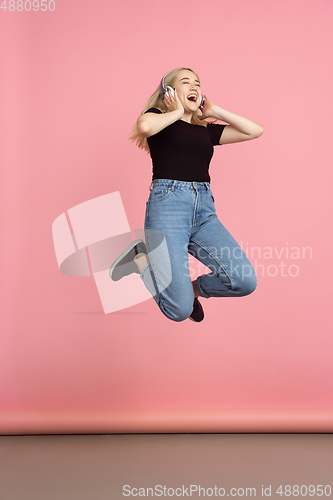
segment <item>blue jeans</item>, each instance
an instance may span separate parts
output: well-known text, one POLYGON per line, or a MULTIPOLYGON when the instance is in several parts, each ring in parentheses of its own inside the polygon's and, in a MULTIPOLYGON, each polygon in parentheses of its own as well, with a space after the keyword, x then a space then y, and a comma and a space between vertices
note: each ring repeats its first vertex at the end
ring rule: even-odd
POLYGON ((189 253, 209 268, 212 272, 197 277, 196 284, 199 293, 203 298, 218 297, 238 297, 248 295, 255 290, 257 283, 256 274, 245 253, 218 219, 215 208, 213 195, 208 182, 188 182, 164 179, 158 179, 152 183, 146 209, 144 229, 149 261, 141 271, 140 275, 145 285, 152 295, 163 314, 168 318, 175 321, 183 321, 189 317, 193 309, 194 294, 188 264, 189 253))

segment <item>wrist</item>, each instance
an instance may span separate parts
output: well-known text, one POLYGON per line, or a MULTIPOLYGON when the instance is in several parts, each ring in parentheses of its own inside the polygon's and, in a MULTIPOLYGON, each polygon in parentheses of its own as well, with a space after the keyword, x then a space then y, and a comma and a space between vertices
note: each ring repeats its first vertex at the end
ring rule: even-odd
POLYGON ((184 109, 177 108, 174 112, 177 117, 177 120, 179 120, 183 117, 184 111, 184 109))
POLYGON ((221 108, 215 105, 213 105, 211 112, 211 117, 218 119, 223 120, 223 113, 221 108))

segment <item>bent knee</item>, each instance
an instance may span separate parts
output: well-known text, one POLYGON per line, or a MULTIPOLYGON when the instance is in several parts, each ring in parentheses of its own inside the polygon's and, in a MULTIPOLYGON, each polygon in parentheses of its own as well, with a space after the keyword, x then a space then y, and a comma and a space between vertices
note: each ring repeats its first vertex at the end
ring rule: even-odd
POLYGON ((245 296, 251 294, 256 289, 257 285, 257 277, 255 271, 250 263, 242 265, 240 271, 238 268, 233 277, 232 282, 232 288, 235 293, 239 296, 245 296))
POLYGON ((245 296, 250 294, 253 293, 257 286, 257 278, 255 273, 253 272, 250 276, 246 277, 242 277, 244 278, 238 282, 237 291, 238 291, 240 296, 245 296))

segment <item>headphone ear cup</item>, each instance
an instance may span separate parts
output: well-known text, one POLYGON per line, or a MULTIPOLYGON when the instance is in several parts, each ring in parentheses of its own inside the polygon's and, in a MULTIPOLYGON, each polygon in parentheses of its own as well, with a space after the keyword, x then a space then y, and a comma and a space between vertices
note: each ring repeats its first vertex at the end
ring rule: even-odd
POLYGON ((171 87, 170 86, 162 87, 162 84, 160 90, 160 95, 162 102, 163 102, 165 94, 169 89, 171 95, 174 97, 174 89, 171 87))
POLYGON ((199 108, 202 107, 205 101, 205 99, 203 95, 204 94, 201 94, 200 105, 199 103, 199 108))
POLYGON ((164 86, 165 77, 169 74, 167 72, 163 77, 160 84, 160 96, 163 103, 165 93, 169 90, 171 95, 174 97, 174 90, 172 87, 168 86, 164 86))
POLYGON ((171 95, 174 97, 175 96, 174 89, 172 87, 168 86, 167 85, 166 90, 169 90, 171 95))

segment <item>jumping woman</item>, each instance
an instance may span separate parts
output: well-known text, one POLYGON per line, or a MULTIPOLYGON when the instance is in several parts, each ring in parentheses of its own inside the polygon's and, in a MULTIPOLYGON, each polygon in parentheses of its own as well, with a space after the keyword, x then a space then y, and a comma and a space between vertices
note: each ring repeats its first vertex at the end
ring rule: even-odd
POLYGON ((164 315, 171 320, 179 322, 188 318, 196 322, 202 321, 204 317, 203 308, 197 297, 238 297, 248 295, 255 290, 257 283, 256 274, 245 253, 217 217, 210 185, 209 165, 214 151, 214 146, 245 141, 257 138, 263 134, 263 128, 251 119, 226 111, 215 105, 201 93, 200 79, 196 72, 189 68, 177 68, 164 76, 159 87, 150 98, 133 128, 131 140, 151 154, 153 169, 153 176, 146 208, 144 228, 146 241, 136 240, 115 260, 110 269, 110 278, 116 281, 134 272, 138 273, 164 315), (210 269, 210 273, 204 274, 191 281, 188 263, 189 253, 210 269), (228 125, 207 122, 207 117, 225 121, 228 125))

